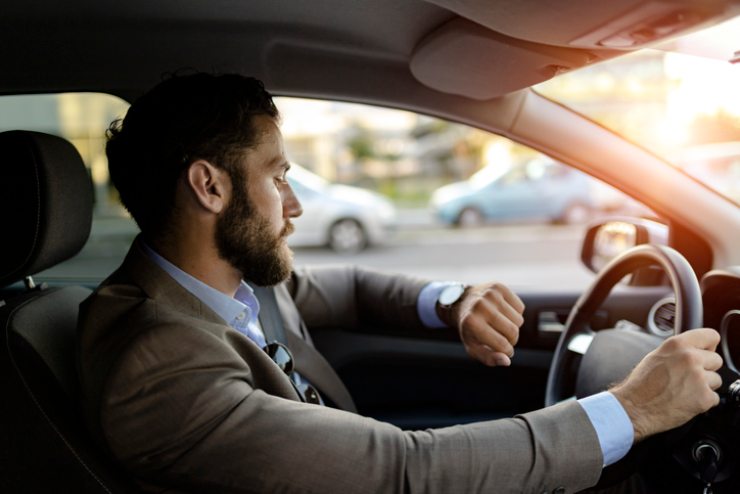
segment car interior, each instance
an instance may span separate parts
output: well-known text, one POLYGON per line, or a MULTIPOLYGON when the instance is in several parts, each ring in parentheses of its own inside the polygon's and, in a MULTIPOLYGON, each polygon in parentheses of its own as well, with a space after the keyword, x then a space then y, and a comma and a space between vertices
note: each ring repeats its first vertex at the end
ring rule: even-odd
MULTIPOLYGON (((95 92, 111 94, 130 102, 169 74, 191 70, 257 76, 274 95, 359 103, 411 111, 466 124, 528 146, 607 183, 649 207, 658 216, 649 220, 623 217, 597 221, 583 235, 583 263, 599 273, 585 292, 534 287, 517 292, 527 306, 514 361, 510 368, 488 368, 469 360, 454 333, 432 332, 422 341, 400 328, 310 328, 315 345, 341 376, 361 413, 412 430, 500 418, 603 390, 626 376, 632 366, 668 335, 703 325, 721 331, 724 362, 721 405, 679 429, 641 443, 625 459, 606 469, 599 484, 607 488, 637 471, 651 492, 699 492, 709 482, 717 493, 740 492, 740 375, 732 360, 740 357, 740 237, 739 206, 676 170, 662 158, 531 88, 543 81, 727 21, 740 15, 738 0, 571 2, 528 0, 291 1, 163 0, 155 2, 67 1, 34 0, 5 4, 0 18, 1 56, 0 96, 95 92), (605 249, 626 224, 633 249, 616 257, 605 249), (702 452, 712 449, 711 462, 702 452)), ((78 305, 109 272, 92 281, 72 276, 47 280, 37 274, 76 256, 88 242, 93 222, 94 194, 90 169, 68 139, 18 126, 0 133, 0 205, 5 219, 0 266, 0 318, 4 333, 0 375, 6 395, 0 415, 0 489, 4 492, 139 492, 134 482, 85 432, 76 403, 75 335, 78 305)))

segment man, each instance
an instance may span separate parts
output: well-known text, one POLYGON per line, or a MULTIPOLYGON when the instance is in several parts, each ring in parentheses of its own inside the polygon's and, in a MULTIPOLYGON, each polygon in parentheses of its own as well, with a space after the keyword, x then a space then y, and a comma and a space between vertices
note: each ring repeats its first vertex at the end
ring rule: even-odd
POLYGON ((285 240, 302 209, 285 178, 289 168, 278 125, 278 111, 260 82, 239 76, 198 74, 165 81, 134 103, 122 123, 112 126, 107 150, 112 178, 141 232, 123 264, 81 307, 79 363, 84 413, 93 436, 147 488, 207 492, 537 492, 580 490, 597 483, 603 465, 619 460, 636 440, 681 424, 718 402, 720 356, 713 352, 719 339, 712 329, 695 330, 671 339, 647 357, 624 383, 607 393, 505 420, 410 433, 350 412, 354 406, 341 382, 311 344, 308 328, 328 323, 349 328, 364 322, 425 332, 425 326, 445 325, 457 329, 468 354, 488 365, 509 365, 522 321, 523 303, 502 285, 468 287, 451 296, 444 286, 352 268, 292 273, 292 256, 285 240), (282 326, 295 363, 280 345, 269 345, 265 333, 279 334, 282 326), (276 308, 282 321, 269 320, 269 313, 258 315, 260 304, 276 308), (261 287, 260 300, 244 280, 261 287))

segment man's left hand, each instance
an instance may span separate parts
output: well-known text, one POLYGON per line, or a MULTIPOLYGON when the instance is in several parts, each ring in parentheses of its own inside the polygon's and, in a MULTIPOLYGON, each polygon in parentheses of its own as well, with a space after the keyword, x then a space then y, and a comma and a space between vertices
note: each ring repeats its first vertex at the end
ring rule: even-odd
POLYGON ((519 329, 523 323, 524 305, 520 298, 504 285, 496 283, 476 285, 467 288, 464 294, 451 308, 445 322, 458 330, 462 342, 468 354, 488 366, 509 366, 514 352, 514 346, 518 341, 519 329))

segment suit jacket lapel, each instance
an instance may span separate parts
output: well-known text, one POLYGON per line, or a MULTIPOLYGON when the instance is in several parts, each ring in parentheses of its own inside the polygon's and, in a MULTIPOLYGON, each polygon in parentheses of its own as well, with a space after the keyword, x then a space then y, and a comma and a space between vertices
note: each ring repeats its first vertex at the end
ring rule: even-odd
POLYGON ((296 370, 318 388, 320 392, 340 409, 357 413, 356 407, 346 387, 326 359, 314 348, 293 332, 289 331, 286 334, 289 347, 296 363, 296 370))
POLYGON ((137 238, 128 253, 121 268, 121 272, 125 272, 137 286, 141 287, 148 296, 170 306, 187 315, 200 318, 213 323, 229 325, 208 306, 182 286, 147 256, 139 244, 141 239, 137 238))
MULTIPOLYGON (((274 297, 263 296, 259 298, 261 305, 270 304, 277 304, 278 312, 265 307, 261 312, 260 320, 267 335, 274 337, 283 332, 286 337, 286 343, 294 357, 297 370, 319 389, 322 394, 340 408, 348 411, 357 412, 356 407, 348 391, 334 370, 324 357, 300 336, 300 317, 294 304, 277 303, 274 297), (284 330, 283 320, 287 312, 290 316, 289 321, 297 321, 299 326, 294 328, 292 323, 284 330)), ((152 261, 140 247, 138 238, 133 244, 123 264, 121 271, 128 273, 134 283, 142 288, 148 296, 172 306, 183 313, 222 325, 229 324, 183 287, 152 261)), ((275 288, 257 290, 258 296, 262 290, 270 290, 281 298, 290 297, 282 286, 275 288)))
POLYGON ((297 370, 311 382, 327 398, 339 408, 357 413, 356 407, 347 388, 326 359, 315 349, 306 330, 299 313, 285 285, 281 284, 273 288, 274 297, 272 300, 276 303, 281 317, 278 323, 283 325, 287 343, 295 359, 297 370))

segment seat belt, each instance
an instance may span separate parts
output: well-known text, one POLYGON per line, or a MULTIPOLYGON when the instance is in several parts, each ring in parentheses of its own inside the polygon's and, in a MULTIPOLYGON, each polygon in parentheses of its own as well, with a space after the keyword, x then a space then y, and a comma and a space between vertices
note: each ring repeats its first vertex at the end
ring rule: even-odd
POLYGON ((291 333, 289 338, 285 331, 282 317, 279 310, 274 288, 258 286, 248 283, 255 293, 260 303, 260 320, 267 342, 277 341, 287 346, 290 350, 297 362, 302 362, 302 368, 299 372, 318 388, 323 398, 333 404, 338 408, 357 413, 357 409, 348 391, 330 365, 320 353, 298 335, 291 333))
POLYGON ((263 332, 268 343, 277 341, 287 346, 288 344, 282 319, 278 309, 276 298, 272 287, 262 287, 248 283, 255 293, 260 303, 260 315, 259 317, 263 332))

